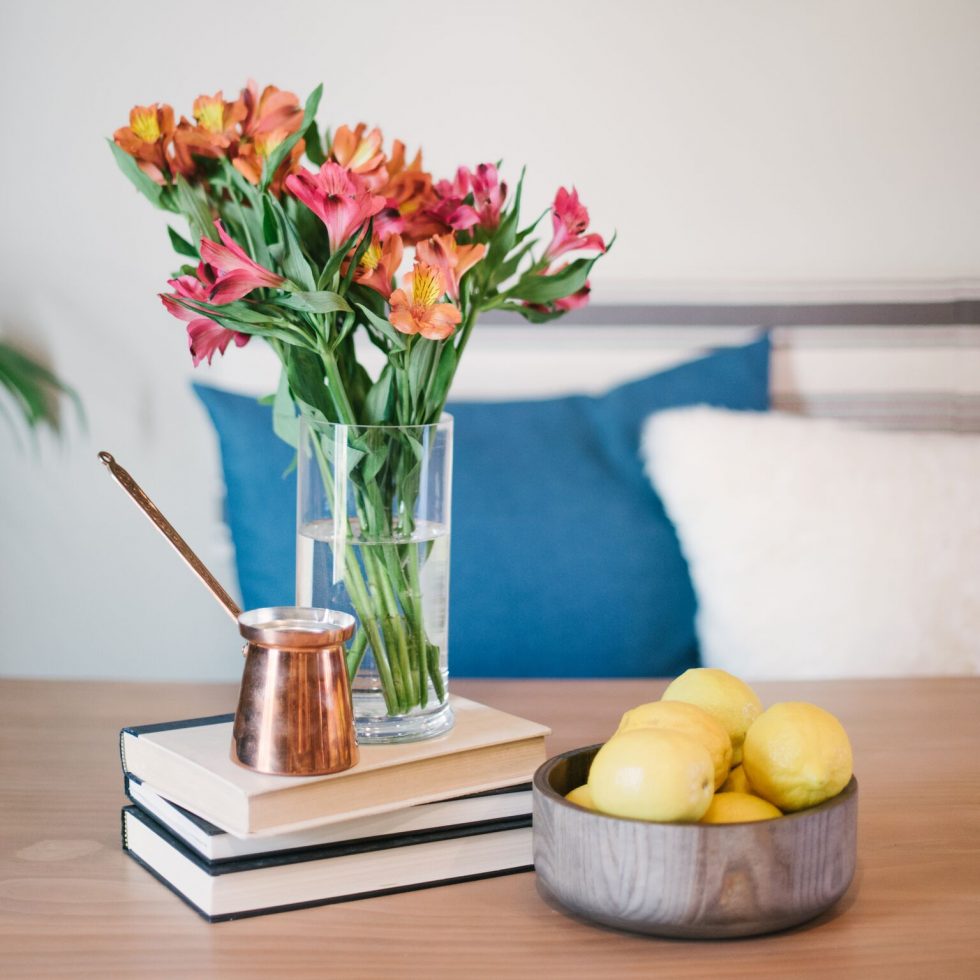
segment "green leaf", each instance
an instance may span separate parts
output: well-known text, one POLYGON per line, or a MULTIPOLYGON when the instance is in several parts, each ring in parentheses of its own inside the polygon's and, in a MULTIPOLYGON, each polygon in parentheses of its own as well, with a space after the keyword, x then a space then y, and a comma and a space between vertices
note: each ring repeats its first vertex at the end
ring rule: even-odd
POLYGON ((177 253, 183 256, 198 259, 199 255, 197 248, 185 239, 170 226, 168 224, 168 233, 172 246, 177 253))
POLYGON ((262 175, 259 186, 262 191, 267 190, 277 170, 299 140, 309 128, 316 113, 322 93, 323 87, 321 82, 314 90, 306 101, 303 118, 299 128, 276 147, 263 162, 262 175))
POLYGON ((281 268, 286 277, 307 291, 315 291, 315 281, 311 267, 303 254, 302 247, 293 225, 278 201, 270 195, 265 196, 276 220, 282 245, 281 268))
POLYGON ((273 400, 273 428, 276 435, 293 448, 299 448, 299 418, 296 412, 295 405, 289 389, 289 383, 286 368, 281 371, 279 384, 273 400))
POLYGON ((457 367, 457 352, 452 343, 447 343, 443 348, 437 365, 432 396, 432 405, 426 406, 426 417, 433 422, 439 421, 431 416, 439 406, 444 404, 457 367))
POLYGON ((313 352, 302 348, 292 348, 286 353, 285 368, 291 393, 297 399, 320 412, 329 420, 337 422, 338 418, 325 382, 322 362, 313 352))
POLYGON ((509 312, 516 313, 528 321, 537 324, 548 322, 559 318, 565 314, 564 310, 549 309, 542 307, 536 308, 527 306, 514 302, 508 302, 497 308, 509 312))
POLYGON ((111 139, 106 140, 121 171, 140 192, 157 207, 163 207, 163 187, 155 182, 139 168, 137 161, 120 147, 111 139))
POLYGON ((408 363, 408 374, 409 390, 412 404, 424 408, 422 400, 429 386, 430 378, 439 342, 419 337, 413 344, 410 351, 408 363))
POLYGON ((313 164, 319 167, 326 161, 326 155, 319 134, 315 119, 306 130, 304 136, 306 149, 305 151, 308 158, 313 164))
POLYGON ((175 183, 177 202, 178 207, 188 220, 191 230, 195 237, 218 240, 213 217, 205 197, 189 184, 182 175, 178 175, 175 183))
POLYGON ((305 312, 324 313, 339 311, 344 312, 351 312, 351 308, 342 295, 329 291, 296 291, 286 296, 277 298, 275 302, 278 305, 305 312))
POLYGON ((318 288, 322 289, 331 281, 338 272, 344 259, 354 246, 360 232, 359 227, 343 245, 331 254, 318 279, 318 288))
POLYGON ((588 259, 582 258, 575 260, 554 275, 527 274, 512 288, 505 293, 507 298, 517 299, 536 304, 547 304, 574 294, 584 286, 594 263, 604 254, 600 253, 588 259))
POLYGON ((369 390, 365 399, 365 410, 369 424, 384 424, 390 422, 393 416, 394 398, 394 371, 391 365, 387 364, 383 369, 378 379, 369 390))
POLYGON ((498 285, 505 282, 516 274, 522 261, 528 253, 536 244, 536 240, 532 239, 524 244, 519 248, 504 262, 494 271, 494 283, 498 285))
POLYGON ((365 318, 368 331, 376 334, 387 340, 391 350, 404 352, 407 348, 407 336, 401 333, 386 319, 375 314, 363 304, 355 304, 357 308, 365 318))
POLYGON ((47 368, 34 359, 5 343, 0 342, 0 389, 5 389, 19 409, 29 427, 33 428, 41 424, 48 425, 55 433, 60 430, 59 396, 64 395, 71 399, 80 420, 84 423, 84 415, 78 394, 47 368))

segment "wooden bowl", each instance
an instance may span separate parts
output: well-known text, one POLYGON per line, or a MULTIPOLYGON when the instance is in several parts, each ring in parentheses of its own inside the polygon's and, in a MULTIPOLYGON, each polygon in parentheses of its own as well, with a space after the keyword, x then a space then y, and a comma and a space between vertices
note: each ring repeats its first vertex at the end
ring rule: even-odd
POLYGON ((767 821, 719 825, 656 823, 597 814, 565 801, 564 794, 587 781, 590 764, 601 744, 554 756, 536 771, 533 782, 533 842, 535 870, 544 892, 573 913, 607 926, 666 937, 723 938, 767 933, 800 924, 822 913, 842 897, 852 880, 856 866, 857 782, 853 778, 838 796, 814 808, 767 821))

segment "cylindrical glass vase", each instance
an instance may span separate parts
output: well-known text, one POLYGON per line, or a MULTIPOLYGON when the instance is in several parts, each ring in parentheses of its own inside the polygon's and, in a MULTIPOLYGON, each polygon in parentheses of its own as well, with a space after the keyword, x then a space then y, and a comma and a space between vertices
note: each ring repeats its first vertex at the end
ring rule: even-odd
POLYGON ((419 426, 370 426, 331 424, 303 417, 298 455, 297 604, 348 611, 357 618, 358 628, 347 650, 357 736, 361 743, 411 741, 442 735, 454 725, 448 698, 448 606, 452 452, 452 418, 445 415, 439 423, 419 426))

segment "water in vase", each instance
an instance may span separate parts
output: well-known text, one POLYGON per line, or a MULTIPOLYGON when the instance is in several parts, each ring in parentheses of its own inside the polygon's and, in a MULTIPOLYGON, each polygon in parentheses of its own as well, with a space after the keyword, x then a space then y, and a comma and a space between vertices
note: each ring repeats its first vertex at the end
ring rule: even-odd
POLYGON ((356 730, 361 741, 385 742, 436 736, 450 729, 453 718, 445 695, 448 681, 447 652, 448 610, 449 536, 444 525, 418 521, 410 534, 396 534, 380 539, 364 535, 356 518, 339 525, 329 518, 302 524, 297 535, 297 603, 351 612, 359 621, 351 652, 362 658, 352 683, 356 730))

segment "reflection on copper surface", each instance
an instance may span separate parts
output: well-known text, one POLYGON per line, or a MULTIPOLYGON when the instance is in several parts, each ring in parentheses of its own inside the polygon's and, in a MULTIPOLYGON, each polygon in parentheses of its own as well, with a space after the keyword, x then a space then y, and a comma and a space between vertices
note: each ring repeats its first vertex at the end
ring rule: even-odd
POLYGON ((356 765, 358 755, 343 644, 354 633, 353 617, 331 610, 279 607, 244 612, 239 618, 240 629, 246 640, 246 660, 233 732, 232 759, 240 764, 263 773, 298 776, 321 775, 342 771, 356 765))

